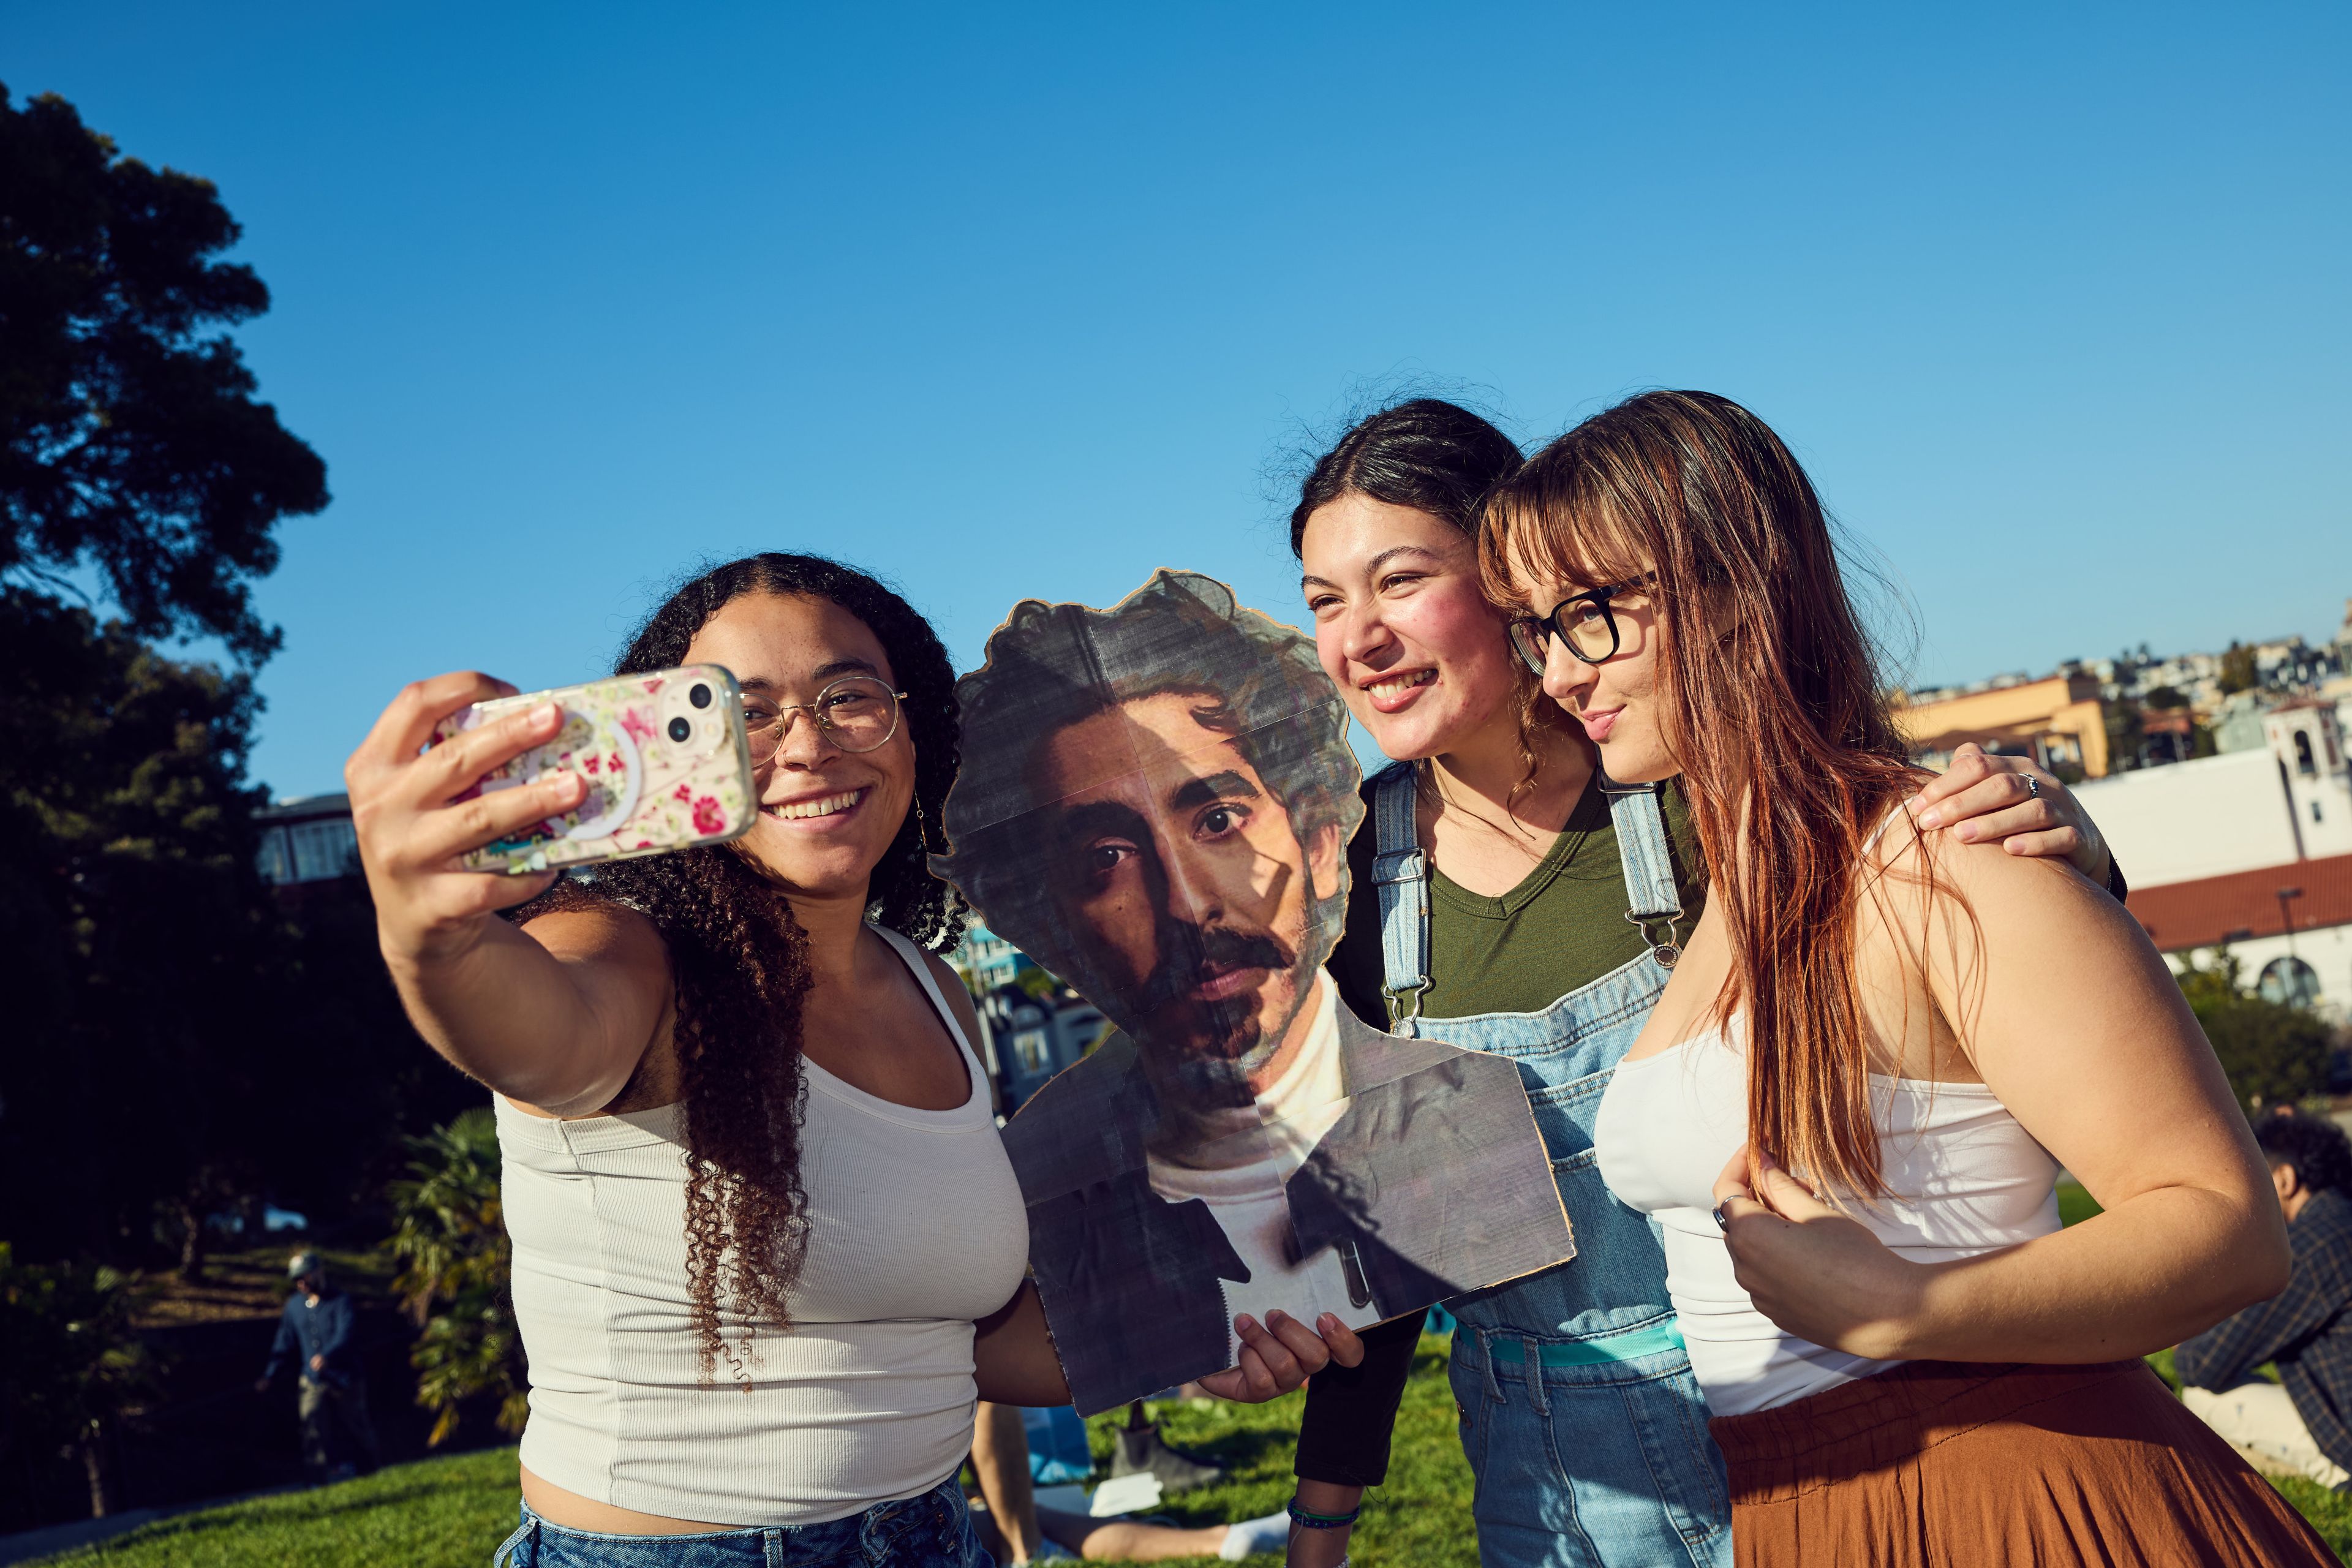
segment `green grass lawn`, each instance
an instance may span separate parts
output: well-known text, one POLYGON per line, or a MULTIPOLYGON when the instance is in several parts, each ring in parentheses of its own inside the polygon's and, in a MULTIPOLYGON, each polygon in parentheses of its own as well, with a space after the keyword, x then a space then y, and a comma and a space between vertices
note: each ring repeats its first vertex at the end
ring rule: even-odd
MULTIPOLYGON (((1457 1436, 1455 1409, 1445 1373, 1446 1340, 1424 1334, 1400 1411, 1387 1484, 1368 1494, 1362 1517, 1352 1534, 1349 1554, 1358 1565, 1412 1564, 1415 1568, 1476 1568, 1477 1555, 1470 1514, 1472 1479, 1457 1436)), ((1226 1477, 1216 1485, 1169 1498, 1157 1510, 1182 1525, 1222 1523, 1274 1513, 1283 1508, 1295 1488, 1292 1461, 1302 1394, 1258 1406, 1215 1405, 1203 1411, 1175 1404, 1159 1409, 1169 1442, 1214 1459, 1226 1468, 1226 1477)), ((1116 1412, 1090 1423, 1096 1463, 1107 1471, 1113 1445, 1111 1434, 1124 1417, 1116 1412)), ((1276 1564, 1278 1555, 1249 1558, 1252 1563, 1276 1564)), ((1214 1563, 1213 1557, 1180 1561, 1214 1563)))
MULTIPOLYGON (((390 1468, 370 1478, 165 1520, 100 1546, 43 1561, 57 1564, 104 1563, 127 1568, 480 1568, 516 1521, 516 1450, 503 1448, 390 1468)), ((1425 1338, 1400 1414, 1390 1479, 1367 1509, 1351 1553, 1359 1563, 1411 1563, 1419 1568, 1476 1568, 1475 1546, 1469 1521, 1470 1477, 1455 1436, 1454 1408, 1444 1371, 1444 1341, 1425 1338)), ((1221 1523, 1277 1511, 1290 1496, 1292 1454, 1301 1394, 1261 1406, 1169 1405, 1159 1408, 1171 1441, 1216 1458, 1228 1472, 1219 1484, 1170 1499, 1159 1510, 1181 1524, 1221 1523)), ((1097 1461, 1107 1467, 1118 1413, 1095 1421, 1091 1435, 1097 1461)), ((1261 1568, 1280 1563, 1277 1555, 1250 1559, 1261 1568)))
MULTIPOLYGON (((94 1548, 43 1561, 55 1564, 106 1563, 126 1568, 480 1568, 516 1520, 516 1451, 504 1448, 391 1468, 371 1478, 170 1519, 94 1548)), ((1370 1496, 1350 1554, 1362 1567, 1476 1568, 1475 1542, 1470 1521, 1471 1479, 1455 1436, 1454 1407, 1444 1374, 1444 1341, 1424 1337, 1399 1417, 1389 1482, 1370 1496)), ((1228 1471, 1220 1484, 1168 1500, 1160 1510, 1181 1524, 1219 1523, 1274 1512, 1287 1500, 1299 1394, 1262 1406, 1171 1405, 1159 1410, 1171 1441, 1216 1458, 1228 1471)), ((2275 1483, 2344 1559, 2352 1552, 2352 1502, 2308 1481, 2290 1479, 2275 1483)), ((1097 1419, 1091 1433, 1097 1460, 1107 1466, 1118 1414, 1097 1419)), ((2153 1360, 2170 1381, 2168 1352, 2153 1360)), ((1249 1560, 1263 1568, 1280 1562, 1269 1554, 1249 1560)))
POLYGON ((510 1447, 391 1467, 368 1478, 171 1518, 93 1547, 42 1560, 46 1563, 107 1563, 139 1568, 481 1568, 515 1523, 518 1500, 516 1451, 510 1447))

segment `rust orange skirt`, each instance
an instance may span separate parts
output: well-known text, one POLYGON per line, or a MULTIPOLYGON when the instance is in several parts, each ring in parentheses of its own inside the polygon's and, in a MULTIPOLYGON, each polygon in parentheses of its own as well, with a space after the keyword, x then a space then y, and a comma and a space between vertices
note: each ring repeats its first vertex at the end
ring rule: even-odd
POLYGON ((1778 1407, 1709 1423, 1729 1467, 1735 1562, 1742 1568, 1844 1565, 2158 1565, 2204 1568, 2333 1568, 2338 1560, 2294 1510, 2221 1439, 2175 1399, 2142 1361, 2081 1367, 1916 1362, 1778 1407))

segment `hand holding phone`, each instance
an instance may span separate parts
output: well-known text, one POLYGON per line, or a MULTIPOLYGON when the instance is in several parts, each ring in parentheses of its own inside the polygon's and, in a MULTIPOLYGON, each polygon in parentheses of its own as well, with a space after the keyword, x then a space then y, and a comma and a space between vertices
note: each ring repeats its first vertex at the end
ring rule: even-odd
POLYGON ((429 744, 438 746, 509 716, 552 704, 560 717, 554 736, 498 765, 452 799, 452 804, 533 786, 564 773, 578 777, 582 787, 577 805, 508 830, 460 856, 466 869, 519 875, 723 842, 746 832, 756 818, 756 792, 740 691, 730 672, 717 665, 698 665, 476 702, 444 718, 434 728, 429 744))
POLYGON ((345 766, 345 779, 383 952, 396 977, 478 950, 498 924, 492 914, 542 892, 564 866, 719 841, 749 829, 757 804, 736 685, 725 669, 705 666, 601 681, 528 696, 480 672, 458 671, 410 684, 389 704, 345 766), (628 738, 631 749, 586 743, 616 730, 628 738), (617 790, 612 758, 621 754, 617 790))

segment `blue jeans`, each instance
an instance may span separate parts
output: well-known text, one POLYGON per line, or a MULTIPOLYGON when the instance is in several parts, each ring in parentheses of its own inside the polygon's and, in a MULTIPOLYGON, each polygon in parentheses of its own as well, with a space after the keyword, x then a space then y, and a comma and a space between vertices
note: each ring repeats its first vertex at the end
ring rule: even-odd
POLYGON ((572 1530, 548 1522, 522 1505, 520 1525, 494 1553, 491 1568, 994 1568, 993 1560, 975 1538, 961 1490, 952 1479, 917 1497, 878 1504, 856 1515, 814 1525, 740 1529, 686 1535, 622 1535, 572 1530))

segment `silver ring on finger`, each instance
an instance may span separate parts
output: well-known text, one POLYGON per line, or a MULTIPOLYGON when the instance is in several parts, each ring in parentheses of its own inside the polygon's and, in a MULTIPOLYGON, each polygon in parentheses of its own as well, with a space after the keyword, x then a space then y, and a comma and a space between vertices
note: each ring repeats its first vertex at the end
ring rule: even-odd
POLYGON ((1727 1229, 1727 1220, 1722 1207, 1718 1205, 1712 1209, 1712 1217, 1720 1231, 1727 1229))
POLYGON ((2021 775, 2028 789, 2030 797, 2035 799, 2040 799, 2041 792, 2038 778, 2029 773, 2021 775))

